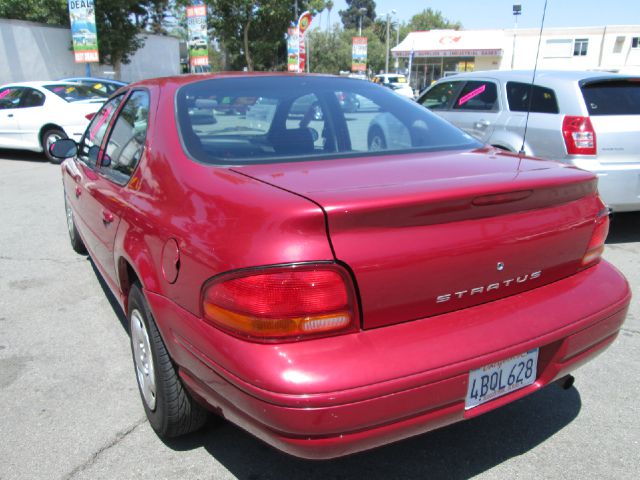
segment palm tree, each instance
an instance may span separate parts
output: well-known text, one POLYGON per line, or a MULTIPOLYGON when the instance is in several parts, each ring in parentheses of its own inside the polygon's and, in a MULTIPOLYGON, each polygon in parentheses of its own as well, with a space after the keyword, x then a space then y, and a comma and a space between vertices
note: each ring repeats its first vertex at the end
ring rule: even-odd
POLYGON ((325 5, 326 8, 328 12, 327 19, 327 30, 331 30, 330 15, 331 11, 334 5, 334 2, 330 0, 328 0, 325 5))

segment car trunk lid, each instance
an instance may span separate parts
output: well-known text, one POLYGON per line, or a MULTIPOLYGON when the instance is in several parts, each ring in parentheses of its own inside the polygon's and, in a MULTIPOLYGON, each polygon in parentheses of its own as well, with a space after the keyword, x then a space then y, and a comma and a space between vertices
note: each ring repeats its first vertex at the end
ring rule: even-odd
POLYGON ((236 167, 237 171, 305 197, 320 205, 326 213, 329 237, 337 259, 353 271, 360 295, 364 328, 372 328, 435 315, 483 303, 546 284, 574 273, 578 270, 593 230, 593 220, 603 206, 595 194, 595 177, 590 173, 553 163, 483 149, 474 151, 398 155, 381 157, 236 167))

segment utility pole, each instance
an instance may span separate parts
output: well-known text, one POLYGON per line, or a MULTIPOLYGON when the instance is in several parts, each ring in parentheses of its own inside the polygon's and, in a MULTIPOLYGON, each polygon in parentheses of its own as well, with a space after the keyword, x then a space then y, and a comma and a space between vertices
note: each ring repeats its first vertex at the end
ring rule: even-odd
POLYGON ((390 19, 391 15, 395 15, 396 11, 394 9, 387 13, 386 18, 387 16, 386 31, 386 45, 385 68, 385 73, 389 73, 389 39, 390 23, 390 19))

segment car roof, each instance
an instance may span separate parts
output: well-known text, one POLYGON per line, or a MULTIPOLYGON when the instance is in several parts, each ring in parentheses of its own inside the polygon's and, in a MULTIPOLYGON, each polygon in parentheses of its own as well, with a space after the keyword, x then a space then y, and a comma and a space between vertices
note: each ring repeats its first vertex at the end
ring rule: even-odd
POLYGON ((16 82, 0 85, 0 88, 9 87, 43 87, 47 85, 56 84, 61 84, 80 85, 79 83, 66 80, 50 80, 46 81, 34 81, 20 82, 16 82))
MULTIPOLYGON (((536 70, 536 83, 543 80, 548 81, 574 81, 576 82, 589 79, 600 79, 631 78, 632 76, 603 71, 582 71, 560 70, 536 70)), ((481 77, 507 80, 522 81, 526 83, 531 82, 533 75, 533 70, 488 70, 484 71, 466 72, 442 78, 439 82, 481 77)))
POLYGON ((128 85, 124 81, 106 78, 94 77, 79 76, 77 77, 66 77, 58 81, 92 81, 106 83, 111 83, 123 86, 128 85))
POLYGON ((284 72, 216 72, 214 73, 186 74, 174 76, 146 79, 130 84, 131 87, 140 86, 160 86, 171 83, 180 86, 211 79, 236 78, 280 77, 299 77, 303 76, 307 77, 340 79, 343 81, 362 82, 359 79, 326 74, 304 74, 284 72))

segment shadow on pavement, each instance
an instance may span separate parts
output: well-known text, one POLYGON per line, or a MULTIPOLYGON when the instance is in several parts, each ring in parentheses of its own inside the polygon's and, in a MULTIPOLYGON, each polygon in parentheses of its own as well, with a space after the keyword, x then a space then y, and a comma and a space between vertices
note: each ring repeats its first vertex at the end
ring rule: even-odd
POLYGON ((606 243, 611 244, 634 242, 640 242, 640 212, 627 212, 623 213, 618 213, 614 214, 611 220, 609 234, 606 243))
POLYGON ((391 445, 348 457, 322 462, 301 460, 276 451, 234 425, 224 422, 184 438, 166 442, 171 449, 182 451, 203 447, 236 477, 241 480, 292 479, 368 479, 466 479, 479 474, 534 448, 568 425, 578 414, 581 408, 580 394, 574 387, 566 391, 553 384, 525 398, 485 415, 391 445))
POLYGON ((0 159, 5 160, 22 161, 38 163, 48 163, 47 159, 43 154, 35 152, 18 150, 12 150, 0 149, 0 159))
POLYGON ((86 258, 90 265, 110 305, 113 310, 126 333, 129 334, 128 320, 118 301, 111 291, 91 257, 87 254, 86 258))

